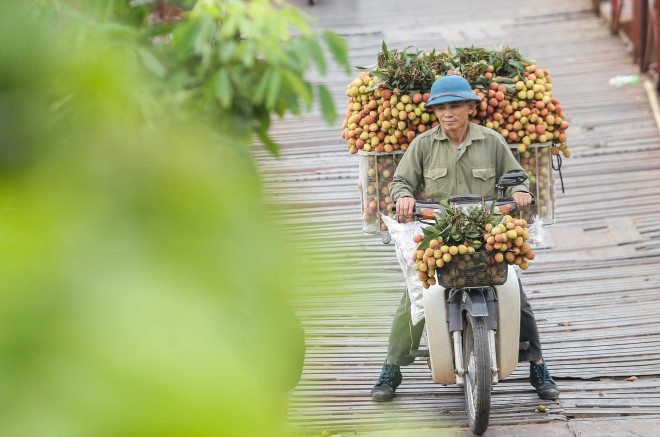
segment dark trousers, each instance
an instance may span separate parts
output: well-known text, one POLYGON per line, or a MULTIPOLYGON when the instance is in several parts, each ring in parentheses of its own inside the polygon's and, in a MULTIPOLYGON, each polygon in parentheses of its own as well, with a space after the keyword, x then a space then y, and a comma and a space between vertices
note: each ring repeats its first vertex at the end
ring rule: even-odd
MULTIPOLYGON (((395 314, 390 334, 387 359, 390 363, 402 366, 412 364, 415 358, 410 355, 410 351, 418 349, 424 327, 424 319, 416 325, 412 325, 410 310, 410 300, 406 289, 403 296, 395 314)), ((525 347, 519 351, 519 362, 534 361, 542 358, 541 345, 535 318, 532 309, 520 284, 521 317, 520 322, 520 341, 525 347)))

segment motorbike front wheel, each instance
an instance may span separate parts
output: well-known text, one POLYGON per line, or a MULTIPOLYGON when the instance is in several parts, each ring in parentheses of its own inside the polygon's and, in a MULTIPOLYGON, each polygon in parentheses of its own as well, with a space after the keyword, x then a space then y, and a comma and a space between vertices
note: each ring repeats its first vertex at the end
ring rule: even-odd
POLYGON ((463 344, 464 364, 466 372, 464 386, 465 402, 469 428, 475 434, 480 435, 485 432, 488 426, 490 409, 491 391, 491 368, 488 337, 488 331, 485 317, 476 317, 466 314, 466 322, 463 334, 463 344))

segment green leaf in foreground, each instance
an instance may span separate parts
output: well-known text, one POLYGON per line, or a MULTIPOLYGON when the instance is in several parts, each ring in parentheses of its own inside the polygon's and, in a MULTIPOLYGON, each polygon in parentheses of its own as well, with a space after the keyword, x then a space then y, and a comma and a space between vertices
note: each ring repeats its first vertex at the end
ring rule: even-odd
POLYGON ((226 70, 222 69, 218 71, 216 85, 214 89, 216 97, 218 98, 223 108, 228 108, 231 106, 232 96, 232 90, 231 81, 228 74, 226 70))
POLYGON ((324 31, 322 35, 324 40, 334 57, 337 62, 346 69, 346 73, 350 75, 350 65, 348 59, 348 45, 346 41, 334 32, 328 31, 324 31))
POLYGON ((329 125, 333 125, 337 118, 337 115, 335 107, 333 103, 332 97, 328 89, 323 85, 319 85, 318 88, 319 95, 321 102, 321 107, 324 118, 329 125))
POLYGON ((157 76, 161 78, 165 76, 166 70, 162 63, 161 63, 151 51, 143 47, 138 47, 137 50, 143 63, 148 70, 157 76))
POLYGON ((279 151, 279 147, 269 136, 266 131, 258 130, 258 135, 260 139, 263 143, 267 150, 273 154, 274 156, 278 157, 280 156, 279 151))
POLYGON ((326 64, 322 49, 317 39, 309 37, 311 38, 305 38, 304 42, 307 48, 311 53, 317 65, 319 71, 321 75, 326 75, 326 64))

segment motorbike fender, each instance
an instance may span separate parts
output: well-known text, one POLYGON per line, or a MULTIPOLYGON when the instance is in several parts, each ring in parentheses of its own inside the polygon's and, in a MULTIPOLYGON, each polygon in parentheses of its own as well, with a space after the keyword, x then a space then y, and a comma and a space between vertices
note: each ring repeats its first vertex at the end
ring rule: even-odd
POLYGON ((428 345, 433 380, 438 383, 447 385, 456 383, 456 377, 454 371, 454 356, 453 345, 446 316, 445 305, 445 288, 436 284, 423 291, 423 296, 428 345))
POLYGON ((486 298, 482 290, 477 289, 473 291, 463 292, 462 295, 463 302, 462 303, 462 309, 466 311, 469 314, 475 317, 484 317, 488 316, 488 308, 486 298))
POLYGON ((517 276, 513 266, 509 264, 507 281, 502 285, 494 287, 498 301, 499 314, 498 327, 496 334, 496 347, 497 363, 499 371, 499 378, 504 378, 512 373, 516 368, 518 363, 519 347, 520 317, 520 291, 517 276))

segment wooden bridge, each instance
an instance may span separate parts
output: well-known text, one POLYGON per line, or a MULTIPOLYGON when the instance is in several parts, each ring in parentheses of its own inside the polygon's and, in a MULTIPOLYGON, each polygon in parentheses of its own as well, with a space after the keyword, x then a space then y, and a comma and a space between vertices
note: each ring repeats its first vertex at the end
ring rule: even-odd
MULTIPOLYGON (((522 280, 536 315, 546 360, 563 393, 557 402, 545 402, 547 413, 535 412, 540 401, 528 382, 528 365, 521 364, 513 374, 494 388, 491 424, 525 424, 556 421, 577 433, 587 424, 660 422, 660 136, 644 85, 615 88, 607 84, 610 77, 637 73, 625 42, 609 33, 606 23, 591 12, 591 0, 523 1, 464 0, 459 2, 371 0, 321 0, 313 8, 302 0, 293 2, 318 19, 317 27, 336 31, 348 40, 352 65, 372 65, 384 39, 390 48, 402 49, 410 45, 422 49, 509 44, 552 72, 554 96, 559 98, 571 124, 568 134, 572 158, 565 160, 562 171, 566 192, 562 194, 557 177, 557 224, 549 229, 550 248, 540 252, 522 280)), ((349 155, 339 126, 327 127, 317 110, 304 118, 288 117, 274 125, 273 135, 282 146, 282 157, 277 160, 255 146, 270 201, 285 206, 286 232, 297 246, 319 249, 307 262, 315 266, 302 281, 318 284, 294 302, 306 329, 308 347, 302 380, 292 396, 289 415, 293 428, 307 435, 319 435, 321 431, 350 432, 466 426, 461 388, 433 384, 425 360, 403 369, 404 380, 393 403, 374 403, 369 395, 386 353, 390 324, 405 284, 391 245, 383 245, 380 238, 362 234, 357 185, 358 157, 349 155)), ((335 66, 323 80, 331 88, 340 114, 344 111, 345 85, 357 75, 357 69, 350 77, 335 66)))

